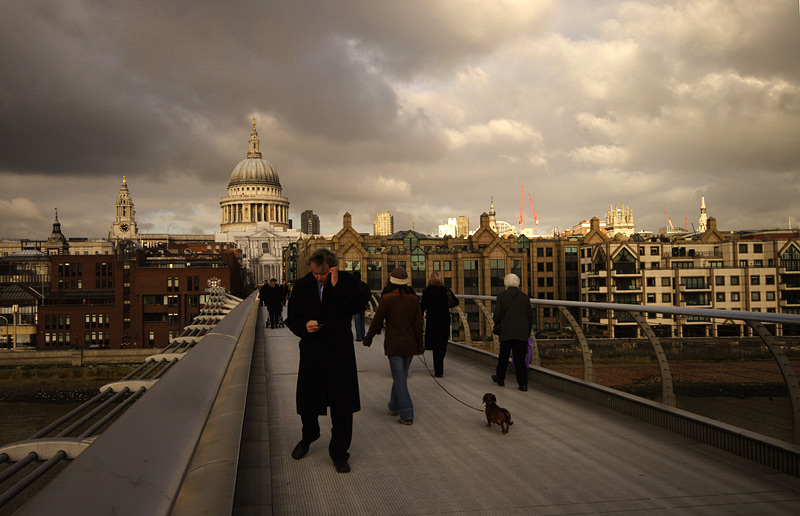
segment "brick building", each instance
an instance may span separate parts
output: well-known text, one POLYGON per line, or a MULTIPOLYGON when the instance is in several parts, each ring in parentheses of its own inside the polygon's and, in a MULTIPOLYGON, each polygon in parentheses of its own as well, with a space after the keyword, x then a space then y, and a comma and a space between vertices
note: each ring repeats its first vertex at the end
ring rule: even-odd
POLYGON ((243 275, 235 253, 197 250, 145 250, 133 241, 121 241, 114 255, 59 255, 50 257, 50 288, 38 313, 38 347, 163 347, 197 316, 205 300, 205 289, 213 282, 238 295, 244 295, 243 275))

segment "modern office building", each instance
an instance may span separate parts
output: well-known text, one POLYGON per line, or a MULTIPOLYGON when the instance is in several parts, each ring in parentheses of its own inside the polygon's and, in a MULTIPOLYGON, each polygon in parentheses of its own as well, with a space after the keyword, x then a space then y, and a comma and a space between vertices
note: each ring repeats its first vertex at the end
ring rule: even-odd
POLYGON ((373 222, 373 234, 375 236, 387 236, 394 233, 394 226, 393 215, 387 211, 379 212, 373 222))
POLYGON ((306 235, 320 235, 320 221, 319 216, 315 214, 312 210, 306 210, 301 213, 301 232, 306 235))

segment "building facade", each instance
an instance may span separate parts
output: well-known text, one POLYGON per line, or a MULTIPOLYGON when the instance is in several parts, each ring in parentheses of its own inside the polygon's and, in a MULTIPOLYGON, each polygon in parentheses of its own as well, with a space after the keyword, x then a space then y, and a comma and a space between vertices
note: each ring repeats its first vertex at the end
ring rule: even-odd
POLYGON ((394 226, 393 215, 387 211, 379 212, 373 222, 373 236, 387 236, 394 233, 394 226))
POLYGON ((629 237, 633 235, 635 230, 633 211, 628 205, 621 206, 611 206, 609 211, 606 214, 606 232, 611 236, 619 234, 629 237))
POLYGON ((301 213, 301 233, 308 235, 320 235, 320 221, 319 216, 315 214, 312 210, 306 210, 301 213))
MULTIPOLYGON (((580 250, 581 286, 581 301, 638 304, 649 306, 689 307, 743 311, 796 314, 800 313, 800 234, 796 232, 768 232, 721 234, 716 228, 716 219, 709 217, 707 231, 697 238, 610 239, 598 231, 588 234, 580 250)), ((712 337, 753 335, 748 326, 740 321, 729 321, 699 317, 673 317, 668 314, 650 313, 646 319, 660 337, 712 337)), ((583 309, 582 324, 590 335, 614 337, 638 337, 642 331, 627 312, 583 309)), ((799 334, 800 328, 767 326, 776 335, 799 334)))
POLYGON ((163 348, 196 317, 205 303, 206 290, 210 284, 219 285, 238 295, 244 295, 239 262, 234 252, 172 251, 145 249, 132 240, 121 241, 114 255, 68 255, 51 256, 49 262, 50 285, 38 310, 38 338, 31 344, 41 348, 73 347, 84 348, 163 348))

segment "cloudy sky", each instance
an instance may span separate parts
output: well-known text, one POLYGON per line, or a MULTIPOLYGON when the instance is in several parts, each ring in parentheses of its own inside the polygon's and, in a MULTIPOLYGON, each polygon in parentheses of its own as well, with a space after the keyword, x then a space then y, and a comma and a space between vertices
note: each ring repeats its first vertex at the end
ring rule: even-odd
POLYGON ((697 224, 701 194, 721 230, 771 228, 800 224, 800 19, 797 2, 786 0, 604 0, 378 0, 82 1, 0 0, 0 238, 47 237, 56 207, 66 237, 102 237, 108 233, 123 175, 127 176, 141 232, 212 233, 220 228, 219 204, 234 166, 246 156, 252 117, 256 118, 263 154, 278 173, 297 228, 302 210, 314 209, 325 233, 340 230, 343 212, 351 212, 356 230, 371 233, 374 216, 385 209, 395 214, 395 228, 434 233, 447 218, 466 214, 475 228, 493 196, 498 218, 519 225, 520 187, 525 187, 524 224, 533 225, 528 194, 532 194, 542 235, 595 216, 603 219, 611 204, 631 206, 638 231, 666 226, 665 210, 677 226, 697 224))

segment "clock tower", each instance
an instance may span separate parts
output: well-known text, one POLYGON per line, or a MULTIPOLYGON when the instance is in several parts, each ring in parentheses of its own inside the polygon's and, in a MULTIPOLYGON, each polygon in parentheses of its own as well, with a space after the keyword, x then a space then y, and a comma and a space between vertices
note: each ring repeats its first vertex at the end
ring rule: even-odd
POLYGON ((135 220, 135 211, 134 206, 127 184, 125 176, 124 175, 118 197, 115 203, 116 212, 114 222, 111 227, 109 238, 115 241, 125 239, 138 240, 138 232, 135 220))

